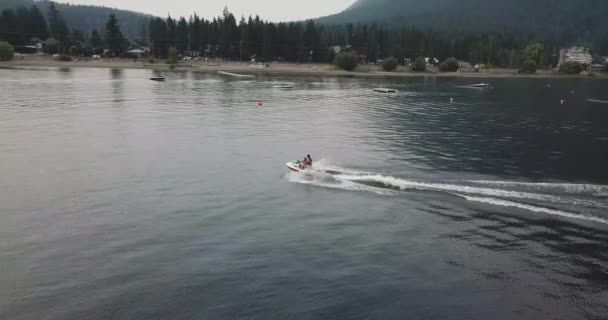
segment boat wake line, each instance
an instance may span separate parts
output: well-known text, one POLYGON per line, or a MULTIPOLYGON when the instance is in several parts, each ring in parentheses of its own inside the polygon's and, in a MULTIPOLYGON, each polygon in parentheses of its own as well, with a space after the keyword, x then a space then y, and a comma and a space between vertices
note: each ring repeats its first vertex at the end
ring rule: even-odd
POLYGON ((409 191, 432 192, 448 194, 469 201, 504 207, 509 207, 573 219, 585 220, 604 224, 608 224, 608 219, 596 214, 607 211, 608 203, 605 199, 608 194, 608 185, 573 184, 557 183, 536 183, 505 181, 468 180, 418 181, 344 168, 321 162, 315 164, 315 169, 304 174, 298 173, 290 173, 285 176, 289 182, 350 191, 371 192, 387 196, 395 196, 409 191))

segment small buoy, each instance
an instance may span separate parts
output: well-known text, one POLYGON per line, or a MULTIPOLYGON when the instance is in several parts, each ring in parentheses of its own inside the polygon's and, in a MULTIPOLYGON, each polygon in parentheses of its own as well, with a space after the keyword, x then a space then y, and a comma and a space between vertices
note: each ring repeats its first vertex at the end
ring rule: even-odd
POLYGON ((261 107, 263 106, 263 102, 262 101, 258 101, 258 106, 261 107))
POLYGON ((571 94, 575 94, 575 91, 573 90, 572 89, 571 94))
POLYGON ((450 99, 450 103, 453 103, 454 102, 454 98, 452 96, 450 99))
POLYGON ((560 102, 561 105, 564 105, 565 104, 565 100, 563 99, 561 99, 560 102))

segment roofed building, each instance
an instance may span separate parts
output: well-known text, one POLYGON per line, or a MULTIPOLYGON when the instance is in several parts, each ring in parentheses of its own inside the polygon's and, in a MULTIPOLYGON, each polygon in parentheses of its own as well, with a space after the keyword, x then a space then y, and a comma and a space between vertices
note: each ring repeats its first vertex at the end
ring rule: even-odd
POLYGON ((560 64, 566 62, 575 62, 584 65, 588 66, 592 64, 593 60, 589 48, 581 47, 573 47, 569 48, 560 50, 560 64))

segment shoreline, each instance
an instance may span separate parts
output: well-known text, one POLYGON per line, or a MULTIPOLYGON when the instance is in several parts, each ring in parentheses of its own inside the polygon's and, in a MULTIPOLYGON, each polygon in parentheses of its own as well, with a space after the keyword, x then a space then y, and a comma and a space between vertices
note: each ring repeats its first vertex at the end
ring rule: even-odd
POLYGON ((379 65, 361 65, 356 71, 347 71, 336 69, 333 65, 327 64, 303 63, 271 63, 269 68, 261 65, 252 65, 246 62, 207 62, 177 63, 173 69, 167 64, 163 62, 153 63, 148 63, 144 60, 120 59, 80 60, 65 62, 56 61, 50 58, 42 57, 28 57, 23 60, 0 61, 0 68, 17 68, 24 67, 47 68, 98 68, 121 69, 134 69, 168 71, 186 71, 208 73, 215 73, 219 71, 238 72, 246 74, 263 74, 278 75, 282 74, 312 76, 345 77, 441 77, 464 78, 571 78, 604 79, 608 78, 608 74, 596 74, 590 77, 588 74, 570 75, 557 74, 551 71, 543 70, 531 75, 518 73, 513 69, 495 69, 479 72, 414 72, 401 68, 392 72, 381 71, 379 65))

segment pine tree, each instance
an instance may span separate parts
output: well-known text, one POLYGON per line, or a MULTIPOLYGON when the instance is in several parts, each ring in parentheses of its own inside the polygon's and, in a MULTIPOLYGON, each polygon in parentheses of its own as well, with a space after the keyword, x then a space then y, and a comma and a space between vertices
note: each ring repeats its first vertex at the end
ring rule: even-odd
POLYGON ((236 19, 233 14, 229 12, 227 6, 224 9, 222 18, 220 22, 219 39, 219 47, 220 54, 224 57, 231 59, 236 59, 238 56, 238 52, 237 48, 239 41, 239 35, 238 28, 236 23, 236 19))
POLYGON ((262 55, 263 61, 267 62, 271 61, 273 57, 272 42, 272 36, 274 29, 274 28, 273 24, 266 24, 264 29, 263 36, 263 40, 262 55))
POLYGON ((91 33, 90 39, 89 40, 89 44, 91 47, 94 54, 98 54, 102 48, 102 40, 97 30, 94 29, 91 33))
POLYGON ((181 17, 176 27, 176 48, 178 52, 183 54, 188 48, 189 40, 188 24, 184 17, 181 17))
POLYGON ((30 16, 29 15, 29 10, 23 6, 19 6, 16 10, 16 23, 15 34, 16 40, 15 45, 29 45, 30 40, 32 36, 31 24, 29 20, 30 16))
POLYGON ((12 45, 16 45, 18 41, 17 30, 17 18, 13 9, 6 9, 1 12, 0 18, 0 41, 5 41, 12 45))
POLYGON ((125 48, 124 43, 125 43, 125 39, 121 31, 116 18, 114 14, 110 14, 110 15, 106 24, 106 28, 105 41, 111 55, 113 56, 117 56, 121 54, 125 48))
POLYGON ((28 23, 31 29, 31 37, 35 37, 41 39, 46 39, 49 33, 48 30, 48 26, 46 20, 37 5, 32 5, 29 10, 29 19, 28 23))
POLYGON ((201 43, 202 27, 201 20, 196 13, 191 17, 189 25, 189 48, 194 51, 199 51, 201 47, 201 43))
POLYGON ((166 42, 167 47, 175 47, 176 35, 176 30, 177 28, 175 20, 173 19, 169 16, 166 20, 166 38, 161 40, 166 42))
POLYGON ((49 2, 48 18, 51 36, 56 39, 59 43, 59 51, 64 52, 69 30, 65 21, 63 17, 56 7, 54 2, 49 2))
POLYGON ((168 53, 169 44, 168 31, 167 25, 164 19, 160 18, 152 18, 150 22, 150 35, 149 33, 150 41, 150 45, 154 56, 162 58, 166 57, 168 53))

